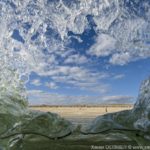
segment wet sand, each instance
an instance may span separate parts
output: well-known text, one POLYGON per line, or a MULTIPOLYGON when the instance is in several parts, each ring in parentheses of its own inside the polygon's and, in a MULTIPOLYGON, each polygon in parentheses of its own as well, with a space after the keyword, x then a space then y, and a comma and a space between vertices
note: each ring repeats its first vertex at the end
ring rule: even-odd
POLYGON ((30 109, 35 110, 40 110, 40 111, 56 113, 68 120, 69 120, 75 124, 80 124, 85 125, 90 122, 95 118, 98 116, 103 115, 109 113, 116 112, 124 110, 129 110, 133 108, 133 105, 129 105, 127 104, 125 105, 112 105, 94 106, 30 106, 30 109))

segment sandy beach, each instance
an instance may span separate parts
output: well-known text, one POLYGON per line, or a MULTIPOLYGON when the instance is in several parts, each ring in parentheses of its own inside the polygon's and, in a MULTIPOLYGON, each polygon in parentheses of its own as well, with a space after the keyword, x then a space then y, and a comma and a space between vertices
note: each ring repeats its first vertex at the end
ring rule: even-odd
POLYGON ((103 114, 109 113, 116 112, 124 110, 129 110, 133 108, 133 105, 127 105, 129 104, 124 105, 124 104, 122 105, 111 105, 93 106, 30 106, 30 109, 35 110, 40 110, 40 111, 56 113, 68 120, 69 120, 75 124, 86 124, 91 121, 95 118, 100 115, 105 115, 103 114))

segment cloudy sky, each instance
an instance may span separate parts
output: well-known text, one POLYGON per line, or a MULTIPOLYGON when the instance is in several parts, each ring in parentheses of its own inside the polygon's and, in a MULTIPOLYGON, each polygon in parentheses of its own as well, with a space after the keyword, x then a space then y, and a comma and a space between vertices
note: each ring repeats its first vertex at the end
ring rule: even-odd
POLYGON ((17 1, 14 0, 6 2, 0 2, 5 9, 3 9, 3 23, 0 24, 3 29, 1 34, 6 36, 0 39, 6 43, 1 47, 13 52, 13 60, 18 60, 13 62, 13 63, 22 74, 21 78, 26 81, 26 86, 30 104, 85 104, 116 103, 134 103, 137 96, 139 87, 141 82, 150 75, 150 1, 146 0, 120 0, 103 0, 99 1, 95 0, 53 0, 17 1), (5 26, 7 27, 5 31, 5 26))

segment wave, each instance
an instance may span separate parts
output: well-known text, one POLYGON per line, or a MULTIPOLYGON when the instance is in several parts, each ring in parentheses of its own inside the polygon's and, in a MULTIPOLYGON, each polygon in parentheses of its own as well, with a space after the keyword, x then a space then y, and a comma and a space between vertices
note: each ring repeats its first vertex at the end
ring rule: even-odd
MULTIPOLYGON (((121 58, 123 54, 131 58, 131 60, 148 57, 150 56, 149 50, 150 46, 149 44, 150 34, 149 30, 150 28, 150 2, 146 0, 135 0, 131 1, 123 0, 124 1, 114 0, 109 1, 105 0, 100 1, 94 0, 72 0, 74 1, 62 0, 53 1, 45 0, 33 1, 29 0, 25 1, 11 1, 0 1, 0 5, 1 9, 0 14, 0 33, 1 31, 0 40, 0 68, 1 72, 0 77, 0 88, 7 91, 22 93, 21 91, 23 87, 20 82, 25 79, 24 83, 28 82, 28 75, 33 71, 40 74, 43 72, 50 72, 52 69, 47 62, 50 54, 54 53, 61 54, 70 50, 67 49, 70 38, 69 32, 80 35, 88 28, 90 28, 91 22, 95 23, 94 29, 97 35, 98 39, 106 40, 111 39, 110 42, 113 42, 113 49, 106 54, 111 56, 110 62, 115 64, 115 60, 121 58)), ((94 51, 90 54, 96 55, 94 51)))

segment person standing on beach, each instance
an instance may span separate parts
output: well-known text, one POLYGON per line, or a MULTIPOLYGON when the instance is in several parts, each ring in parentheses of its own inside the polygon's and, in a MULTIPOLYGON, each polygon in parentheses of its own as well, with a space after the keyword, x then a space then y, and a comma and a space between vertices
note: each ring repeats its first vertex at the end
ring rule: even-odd
POLYGON ((105 112, 107 112, 107 107, 105 107, 105 112))

